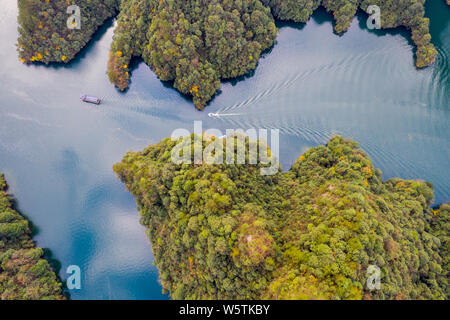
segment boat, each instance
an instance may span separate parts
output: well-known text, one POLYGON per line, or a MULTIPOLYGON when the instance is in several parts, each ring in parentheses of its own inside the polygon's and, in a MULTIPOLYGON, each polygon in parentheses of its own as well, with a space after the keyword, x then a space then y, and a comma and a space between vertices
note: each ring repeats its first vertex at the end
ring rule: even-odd
POLYGON ((79 98, 84 102, 96 104, 100 104, 101 100, 101 99, 96 97, 85 95, 83 95, 79 98))

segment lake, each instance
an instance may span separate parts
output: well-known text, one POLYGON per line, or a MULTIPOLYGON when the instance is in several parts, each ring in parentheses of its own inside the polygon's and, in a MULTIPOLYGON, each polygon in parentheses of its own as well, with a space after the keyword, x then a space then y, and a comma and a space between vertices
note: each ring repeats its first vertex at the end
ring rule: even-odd
POLYGON ((70 265, 79 265, 82 272, 82 289, 70 291, 72 299, 168 299, 161 292, 157 269, 152 263, 151 245, 139 220, 134 199, 112 172, 112 166, 129 150, 137 151, 168 136, 177 128, 193 129, 193 120, 203 120, 203 129, 276 128, 280 130, 280 160, 285 170, 308 148, 325 143, 334 133, 357 140, 386 178, 426 179, 435 185, 435 204, 450 201, 450 89, 449 68, 450 46, 450 10, 443 1, 432 0, 427 3, 427 16, 432 18, 431 34, 439 55, 434 66, 418 71, 414 65, 414 48, 406 30, 370 31, 366 28, 364 14, 355 18, 349 31, 340 37, 333 33, 331 16, 319 10, 306 25, 278 23, 279 31, 277 42, 271 50, 263 55, 255 72, 247 77, 223 83, 221 90, 203 112, 196 110, 190 101, 167 84, 160 81, 143 62, 135 62, 129 91, 119 93, 109 82, 106 75, 106 64, 115 21, 110 20, 72 63, 63 66, 23 65, 18 60, 16 51, 17 27, 16 1, 7 1, 0 12, 0 33, 2 41, 0 61, 0 172, 5 173, 11 191, 18 200, 18 209, 34 223, 36 244, 48 249, 62 279, 67 279, 66 269, 70 265), (105 98, 100 106, 81 103, 79 97, 83 93, 105 98))

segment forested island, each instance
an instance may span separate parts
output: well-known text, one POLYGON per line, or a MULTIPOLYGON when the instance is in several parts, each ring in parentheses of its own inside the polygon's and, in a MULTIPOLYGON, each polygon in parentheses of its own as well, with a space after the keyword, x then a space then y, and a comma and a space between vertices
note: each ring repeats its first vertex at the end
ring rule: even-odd
POLYGON ((201 110, 220 88, 220 80, 234 78, 244 75, 255 69, 262 52, 273 45, 277 32, 274 19, 306 23, 316 9, 322 6, 335 17, 335 33, 341 34, 347 30, 358 9, 366 11, 369 5, 378 5, 381 10, 381 28, 407 27, 411 32, 412 39, 416 46, 416 66, 420 68, 430 65, 435 59, 437 51, 430 42, 429 19, 424 17, 424 0, 222 0, 76 0, 19 0, 19 31, 18 48, 20 60, 25 63, 38 62, 69 62, 88 42, 97 28, 108 18, 118 14, 118 25, 115 30, 108 63, 108 77, 122 91, 128 87, 130 76, 130 63, 134 57, 142 57, 162 81, 173 81, 173 86, 182 93, 192 96, 195 106, 201 110), (81 29, 69 29, 66 24, 68 18, 67 9, 68 5, 78 5, 81 9, 81 29))
POLYGON ((41 248, 36 247, 31 237, 31 230, 28 221, 13 208, 11 197, 6 192, 7 186, 3 175, 0 173, 0 300, 38 300, 42 299, 49 300, 61 300, 66 298, 63 295, 62 286, 47 260, 43 257, 44 253, 41 248))
MULTIPOLYGON (((366 153, 353 141, 336 136, 326 145, 313 148, 300 156, 289 171, 269 176, 260 175, 260 165, 173 164, 171 154, 178 142, 166 139, 139 152, 129 152, 113 169, 136 199, 141 216, 141 223, 146 227, 164 290, 168 290, 172 299, 449 299, 449 220, 450 206, 445 204, 439 209, 430 208, 433 198, 432 184, 421 181, 412 181, 395 178, 383 182, 381 170, 375 168, 366 153), (366 284, 370 264, 379 267, 381 272, 381 290, 369 290, 366 284)), ((226 145, 225 138, 211 138, 203 142, 203 150, 213 142, 226 145)), ((246 138, 247 162, 249 145, 254 142, 246 138)))

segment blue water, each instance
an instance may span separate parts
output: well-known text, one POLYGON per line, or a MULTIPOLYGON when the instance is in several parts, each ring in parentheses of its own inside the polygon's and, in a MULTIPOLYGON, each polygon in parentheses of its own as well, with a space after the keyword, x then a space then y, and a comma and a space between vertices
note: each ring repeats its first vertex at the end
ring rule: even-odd
POLYGON ((449 101, 450 11, 442 1, 428 1, 427 14, 432 18, 431 33, 440 56, 432 67, 422 70, 414 68, 414 48, 406 31, 372 32, 366 30, 363 15, 355 19, 349 31, 341 37, 333 34, 331 17, 320 11, 306 26, 281 24, 276 44, 261 60, 255 72, 249 77, 223 83, 221 91, 203 112, 197 111, 190 101, 166 84, 162 83, 144 63, 136 63, 130 88, 126 93, 119 93, 109 82, 106 75, 106 62, 114 26, 112 21, 103 27, 75 61, 66 66, 25 66, 18 61, 15 46, 17 35, 16 2, 8 1, 0 12, 0 35, 3 43, 0 53, 0 172, 4 172, 20 209, 35 224, 37 245, 51 250, 51 257, 61 264, 60 277, 67 279, 66 268, 70 265, 79 265, 82 271, 82 289, 69 291, 73 299, 165 299, 158 281, 158 271, 152 263, 151 246, 140 223, 134 199, 114 175, 111 167, 129 150, 139 150, 168 136, 177 128, 193 129, 193 120, 202 120, 204 129, 267 128, 280 128, 280 160, 286 170, 307 148, 324 143, 335 133, 357 140, 383 172, 385 178, 397 177, 428 180, 435 185, 435 203, 449 202, 450 198, 450 118, 449 101), (104 97, 104 101, 99 107, 79 102, 79 96, 84 93, 104 97), (207 113, 219 113, 219 117, 209 117, 207 113))

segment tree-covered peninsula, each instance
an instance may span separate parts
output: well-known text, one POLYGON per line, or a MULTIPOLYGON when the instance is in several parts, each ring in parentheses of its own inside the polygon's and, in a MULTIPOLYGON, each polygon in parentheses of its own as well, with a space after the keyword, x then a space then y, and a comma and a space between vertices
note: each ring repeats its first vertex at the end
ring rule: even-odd
POLYGON ((194 104, 201 109, 220 88, 220 80, 242 76, 255 69, 261 53, 273 45, 276 35, 275 19, 306 23, 315 10, 322 6, 333 15, 336 22, 334 28, 337 33, 343 33, 348 29, 358 9, 366 11, 369 5, 378 5, 381 10, 381 28, 405 27, 411 30, 412 38, 417 47, 416 64, 419 68, 430 65, 438 53, 430 42, 429 19, 424 17, 424 0, 231 0, 76 0, 19 0, 19 35, 18 43, 19 57, 24 63, 37 62, 69 62, 88 42, 97 28, 108 18, 119 13, 108 63, 108 77, 122 91, 128 87, 130 76, 130 62, 135 57, 142 57, 162 81, 172 81, 175 88, 185 94, 192 96, 194 104), (67 8, 70 4, 80 6, 81 29, 68 29, 67 24, 67 8))
MULTIPOLYGON (((301 155, 289 171, 269 176, 260 175, 260 165, 194 164, 176 164, 171 161, 171 155, 178 142, 166 139, 139 152, 129 152, 113 167, 116 173, 136 199, 141 216, 141 222, 147 229, 163 288, 169 291, 172 299, 448 299, 449 237, 449 206, 444 204, 440 210, 429 208, 433 198, 432 186, 427 182, 393 179, 383 182, 380 170, 374 168, 370 159, 355 142, 336 136, 327 145, 313 148, 301 155), (369 266, 378 267, 381 279, 381 289, 370 290, 367 285, 369 266)), ((211 143, 226 144, 226 138, 210 138, 202 142, 205 151, 211 143)), ((246 138, 247 152, 252 142, 246 138)))
POLYGON ((97 29, 104 23, 106 19, 116 15, 121 0, 18 0, 19 15, 18 16, 19 30, 18 46, 19 58, 23 63, 38 62, 42 62, 47 64, 51 62, 59 62, 66 63, 73 59, 78 52, 87 44, 97 29), (80 29, 68 29, 68 21, 71 14, 67 12, 70 5, 77 5, 80 9, 80 29))
POLYGON ((3 176, 0 173, 0 300, 37 300, 41 299, 50 300, 58 299, 56 300, 66 299, 63 295, 62 286, 47 260, 43 259, 44 251, 40 248, 36 247, 31 237, 31 231, 28 221, 16 211, 14 210, 10 196, 6 192, 7 186, 3 176))

